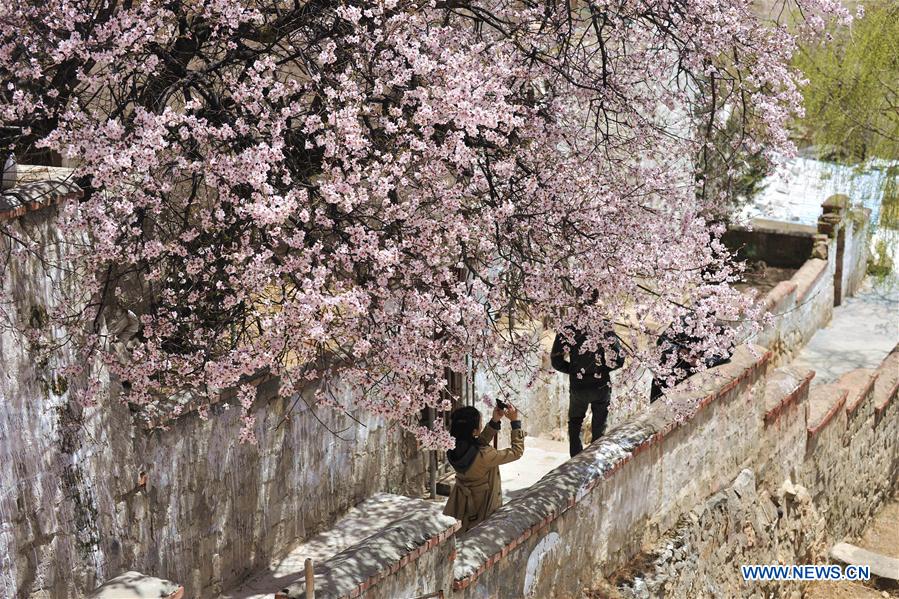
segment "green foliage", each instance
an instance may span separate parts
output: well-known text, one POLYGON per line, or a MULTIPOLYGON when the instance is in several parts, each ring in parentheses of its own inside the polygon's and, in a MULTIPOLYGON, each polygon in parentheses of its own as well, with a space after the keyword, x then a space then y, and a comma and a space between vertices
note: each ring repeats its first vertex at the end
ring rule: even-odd
POLYGON ((812 144, 823 150, 827 158, 848 162, 859 162, 870 158, 899 159, 899 2, 892 0, 876 0, 864 3, 866 14, 851 25, 832 30, 833 40, 805 47, 797 55, 796 64, 810 81, 804 89, 806 115, 800 125, 812 144))
POLYGON ((899 166, 893 166, 888 169, 882 200, 878 225, 881 227, 894 230, 899 231, 899 166))
POLYGON ((880 281, 887 279, 893 272, 894 264, 889 251, 887 242, 882 239, 876 242, 872 253, 869 258, 867 266, 867 274, 880 281))

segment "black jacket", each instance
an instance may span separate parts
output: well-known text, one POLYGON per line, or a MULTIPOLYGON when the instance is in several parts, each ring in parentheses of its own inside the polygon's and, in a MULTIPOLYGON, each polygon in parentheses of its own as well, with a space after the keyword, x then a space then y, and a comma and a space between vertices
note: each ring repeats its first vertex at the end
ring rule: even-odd
MULTIPOLYGON (((676 334, 669 328, 657 339, 657 346, 662 348, 661 363, 667 363, 681 349, 688 349, 701 343, 701 339, 684 333, 676 334)), ((680 383, 691 375, 697 365, 681 358, 677 358, 674 363, 673 369, 677 374, 674 384, 680 383)), ((706 356, 704 360, 705 368, 709 369, 729 362, 734 348, 730 347, 725 354, 706 356)), ((652 382, 650 394, 650 402, 654 401, 668 389, 668 385, 662 379, 654 378, 652 382)))
POLYGON ((607 386, 611 383, 609 373, 622 367, 624 362, 624 355, 618 337, 613 333, 607 334, 607 339, 612 345, 615 355, 606 357, 601 345, 594 351, 585 351, 580 348, 585 341, 585 335, 577 330, 574 336, 574 344, 572 348, 561 333, 556 335, 550 355, 552 365, 555 370, 568 374, 571 389, 581 389, 607 386), (569 360, 565 360, 565 347, 569 348, 569 360))

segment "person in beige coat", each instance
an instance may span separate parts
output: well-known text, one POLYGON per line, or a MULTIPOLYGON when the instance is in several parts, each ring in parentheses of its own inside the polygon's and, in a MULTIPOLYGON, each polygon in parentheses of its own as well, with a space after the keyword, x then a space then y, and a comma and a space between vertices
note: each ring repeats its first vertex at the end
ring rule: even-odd
POLYGON ((477 409, 471 406, 465 406, 452 413, 450 432, 456 441, 456 447, 447 452, 448 459, 456 472, 456 479, 443 513, 462 521, 461 533, 468 530, 484 520, 502 505, 502 495, 499 465, 515 461, 522 456, 524 449, 524 436, 517 410, 510 405, 504 410, 498 407, 494 409, 492 419, 480 430, 481 415, 477 409), (511 448, 498 450, 489 445, 501 427, 501 419, 505 415, 511 422, 511 448))

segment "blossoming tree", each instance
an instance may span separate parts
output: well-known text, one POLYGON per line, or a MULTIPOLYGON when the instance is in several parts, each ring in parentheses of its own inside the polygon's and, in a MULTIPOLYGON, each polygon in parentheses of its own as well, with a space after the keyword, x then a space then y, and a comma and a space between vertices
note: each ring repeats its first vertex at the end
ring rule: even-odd
MULTIPOLYGON (((640 339, 670 321, 702 340, 692 351, 701 356, 731 344, 741 328, 716 326, 752 317, 748 302, 728 285, 735 273, 707 218, 721 198, 706 192, 694 173, 715 145, 706 144, 737 110, 743 124, 731 149, 787 153, 786 121, 798 109, 797 76, 788 66, 794 37, 786 28, 759 23, 746 0, 377 0, 142 0, 11 0, 0 8, 0 144, 22 157, 39 148, 72 160, 85 198, 60 208, 63 227, 73 237, 65 261, 79 281, 79 294, 50 313, 55 332, 80 349, 84 365, 97 358, 122 382, 122 395, 134 404, 179 407, 156 399, 188 392, 198 401, 214 401, 222 389, 235 387, 246 412, 245 438, 252 438, 250 377, 262 372, 279 377, 285 394, 315 385, 323 402, 336 379, 356 390, 354 406, 397 421, 432 446, 450 442, 443 430, 419 426, 422 407, 441 406, 445 367, 462 370, 467 358, 504 376, 516 370, 537 343, 523 323, 541 320, 553 329, 573 324, 588 334, 588 346, 602 344, 610 327, 617 324, 633 363, 663 370, 655 346, 640 339)), ((841 13, 837 0, 798 0, 811 30, 841 13)), ((68 367, 84 402, 100 400, 101 389, 93 374, 68 367)), ((715 161, 728 168, 727 151, 715 161)))

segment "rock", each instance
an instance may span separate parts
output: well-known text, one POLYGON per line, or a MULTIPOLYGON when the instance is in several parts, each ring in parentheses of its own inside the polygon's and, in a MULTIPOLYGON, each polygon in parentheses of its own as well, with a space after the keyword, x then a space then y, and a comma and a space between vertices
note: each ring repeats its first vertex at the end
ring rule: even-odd
POLYGON ((641 599, 649 599, 650 595, 649 591, 646 584, 644 580, 640 578, 636 578, 634 581, 633 591, 635 596, 641 599))
POLYGON ((788 479, 780 486, 779 494, 785 497, 792 498, 796 496, 797 492, 795 485, 788 479))
POLYGON ((837 543, 830 551, 830 556, 835 560, 850 565, 865 565, 870 566, 870 574, 899 583, 899 559, 882 555, 847 543, 837 543))
POLYGON ((755 482, 755 475, 751 469, 743 469, 734 481, 732 487, 735 493, 741 498, 749 497, 755 494, 756 483, 755 482))

